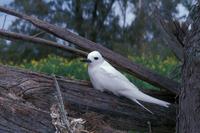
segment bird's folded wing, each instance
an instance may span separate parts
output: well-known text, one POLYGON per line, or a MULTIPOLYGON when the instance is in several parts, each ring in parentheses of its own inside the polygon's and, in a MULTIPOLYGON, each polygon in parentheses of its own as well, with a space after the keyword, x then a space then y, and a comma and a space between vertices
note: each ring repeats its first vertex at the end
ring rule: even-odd
POLYGON ((98 74, 100 79, 103 79, 104 83, 103 82, 100 84, 103 84, 104 88, 107 88, 116 87, 112 89, 115 89, 119 91, 123 91, 121 90, 126 91, 124 90, 128 91, 129 89, 131 90, 133 89, 138 90, 136 86, 135 86, 122 74, 113 67, 112 66, 108 64, 107 66, 103 65, 105 66, 99 68, 98 70, 98 74))
POLYGON ((105 67, 100 67, 100 69, 99 69, 103 75, 104 73, 105 75, 106 76, 113 79, 121 80, 126 82, 130 82, 125 76, 113 67, 111 66, 103 66, 105 67))

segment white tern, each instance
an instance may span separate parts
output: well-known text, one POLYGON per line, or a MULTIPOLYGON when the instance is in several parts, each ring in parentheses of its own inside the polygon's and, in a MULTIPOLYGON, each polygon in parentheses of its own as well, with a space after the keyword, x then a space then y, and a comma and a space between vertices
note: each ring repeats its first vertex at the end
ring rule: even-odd
POLYGON ((108 63, 102 56, 98 51, 94 51, 90 53, 89 53, 86 60, 84 61, 88 63, 88 73, 91 81, 94 88, 100 91, 109 91, 113 93, 118 96, 123 96, 135 102, 148 111, 153 114, 150 110, 143 106, 139 101, 142 101, 157 104, 161 106, 167 107, 171 104, 170 103, 154 98, 142 92, 132 83, 121 73, 108 63))

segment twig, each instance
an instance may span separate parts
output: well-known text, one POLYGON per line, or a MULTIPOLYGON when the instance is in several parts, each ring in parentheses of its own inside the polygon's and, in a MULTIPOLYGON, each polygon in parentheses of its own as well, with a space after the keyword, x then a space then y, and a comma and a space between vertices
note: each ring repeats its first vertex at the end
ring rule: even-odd
POLYGON ((34 38, 40 35, 45 33, 45 31, 42 31, 32 36, 34 38))
POLYGON ((57 91, 58 97, 57 96, 60 108, 61 118, 61 119, 64 125, 64 127, 65 125, 69 133, 72 133, 72 130, 70 128, 70 122, 68 120, 67 115, 68 115, 66 110, 65 112, 64 105, 62 95, 60 89, 60 88, 56 79, 55 75, 53 75, 54 79, 55 86, 57 91))
POLYGON ((57 92, 57 97, 56 97, 58 102, 59 110, 54 107, 56 106, 52 106, 51 111, 51 115, 53 119, 57 119, 59 120, 60 117, 60 122, 59 121, 54 121, 54 124, 57 130, 58 131, 62 133, 66 133, 64 132, 71 133, 78 133, 82 131, 79 131, 84 129, 83 123, 84 124, 85 122, 86 121, 81 118, 73 118, 67 117, 68 114, 66 110, 65 109, 63 100, 62 96, 61 91, 56 78, 54 74, 53 76, 54 80, 54 82, 57 92), (56 113, 56 112, 60 112, 61 113, 56 113), (56 124, 56 123, 60 123, 60 124, 56 124))
POLYGON ((181 64, 177 66, 169 73, 169 78, 172 79, 174 79, 182 73, 178 70, 181 70, 182 64, 181 64))
POLYGON ((147 133, 152 133, 152 131, 151 122, 149 121, 147 121, 149 132, 147 133))
POLYGON ((6 16, 5 14, 3 23, 2 28, 3 30, 4 28, 7 17, 7 14, 6 16))

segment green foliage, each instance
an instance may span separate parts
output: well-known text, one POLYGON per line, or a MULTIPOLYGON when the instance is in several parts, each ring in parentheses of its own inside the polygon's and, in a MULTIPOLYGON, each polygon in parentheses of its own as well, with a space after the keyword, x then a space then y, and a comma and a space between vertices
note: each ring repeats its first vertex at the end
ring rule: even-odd
MULTIPOLYGON (((171 72, 180 65, 180 62, 173 56, 169 56, 163 59, 158 55, 151 55, 147 57, 148 56, 141 55, 143 56, 128 56, 128 58, 137 63, 148 68, 153 71, 160 74, 161 75, 168 77, 172 76, 172 74, 171 72)), ((159 89, 141 80, 137 79, 134 77, 128 74, 127 73, 127 77, 140 88, 149 89, 154 89, 158 90, 159 89)), ((174 80, 179 80, 179 77, 178 77, 174 80)))
POLYGON ((174 56, 169 57, 169 56, 164 59, 163 59, 158 55, 152 55, 147 57, 143 55, 141 56, 129 56, 128 58, 137 63, 147 67, 148 68, 164 76, 169 76, 169 72, 174 69, 175 66, 178 65, 179 62, 178 61, 174 56))
POLYGON ((46 58, 44 58, 38 61, 34 60, 33 60, 30 62, 26 62, 26 60, 25 59, 21 65, 18 65, 23 68, 29 69, 34 71, 43 72, 49 74, 55 74, 57 75, 69 77, 75 79, 79 79, 88 80, 89 78, 87 74, 87 67, 85 63, 80 62, 80 59, 69 60, 62 57, 57 56, 53 55, 50 55, 46 58))
MULTIPOLYGON (((75 79, 78 79, 89 80, 89 78, 87 72, 87 65, 84 63, 80 62, 80 59, 75 59, 71 60, 61 57, 53 55, 50 55, 46 58, 44 58, 38 61, 34 60, 30 61, 32 62, 27 62, 25 59, 22 64, 18 65, 17 66, 35 71, 42 72, 49 74, 53 73, 57 75, 64 76, 75 79)), ((169 74, 179 63, 176 59, 175 57, 168 57, 164 59, 161 59, 161 57, 157 55, 155 56, 151 56, 147 57, 143 56, 139 57, 140 56, 129 56, 129 59, 133 60, 135 62, 153 70, 154 71, 164 76, 169 76, 169 74)), ((134 77, 131 75, 124 73, 134 84, 140 88, 149 89, 158 89, 151 85, 134 77)), ((14 65, 11 61, 9 65, 14 65)))

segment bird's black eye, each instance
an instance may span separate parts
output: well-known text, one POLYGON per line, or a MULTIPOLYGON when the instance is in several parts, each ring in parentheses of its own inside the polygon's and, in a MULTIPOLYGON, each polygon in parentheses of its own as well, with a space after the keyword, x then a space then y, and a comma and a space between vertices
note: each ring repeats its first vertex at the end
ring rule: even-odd
POLYGON ((95 60, 98 60, 98 57, 94 57, 95 60))

